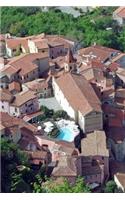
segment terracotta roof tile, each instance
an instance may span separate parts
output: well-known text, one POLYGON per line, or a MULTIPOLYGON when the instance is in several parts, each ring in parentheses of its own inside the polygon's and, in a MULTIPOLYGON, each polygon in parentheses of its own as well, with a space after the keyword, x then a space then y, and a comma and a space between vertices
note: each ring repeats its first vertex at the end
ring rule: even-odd
POLYGON ((79 54, 82 56, 83 55, 88 55, 96 57, 94 58, 100 59, 100 61, 104 62, 106 59, 110 57, 112 53, 118 53, 121 51, 113 49, 102 46, 96 45, 95 45, 85 48, 79 50, 79 54))
POLYGON ((21 119, 11 116, 7 113, 3 112, 0 112, 0 115, 1 123, 4 127, 8 128, 12 126, 20 126, 20 123, 21 125, 23 121, 21 119))
MULTIPOLYGON (((120 183, 125 190, 125 173, 118 173, 116 174, 115 175, 120 183)), ((124 14, 124 16, 125 16, 125 15, 124 14)))
POLYGON ((79 110, 83 115, 85 115, 92 111, 101 112, 100 102, 93 89, 89 83, 87 81, 82 75, 78 74, 65 73, 65 74, 54 80, 56 81, 56 82, 59 86, 67 100, 75 110, 79 110), (90 100, 90 96, 92 97, 90 100), (69 84, 64 84, 67 83, 69 84))
POLYGON ((21 45, 25 47, 27 50, 28 48, 28 40, 25 38, 13 38, 11 39, 6 39, 7 47, 11 49, 15 49, 21 45))
POLYGON ((20 71, 20 69, 19 69, 7 64, 5 67, 4 65, 4 67, 1 71, 1 73, 5 73, 3 74, 8 75, 10 76, 20 71))
POLYGON ((20 69, 21 69, 20 74, 23 75, 24 75, 38 68, 37 64, 34 63, 35 60, 44 58, 48 58, 48 54, 46 53, 30 53, 32 54, 28 54, 22 55, 18 57, 11 59, 11 60, 8 64, 14 67, 14 68, 19 70, 20 69))
POLYGON ((9 91, 10 90, 5 89, 1 89, 0 87, 0 100, 2 101, 6 101, 10 103, 13 101, 14 97, 13 96, 9 91))
POLYGON ((120 7, 113 12, 115 13, 120 17, 125 18, 125 7, 120 7))
POLYGON ((9 84, 9 91, 17 90, 15 91, 19 92, 21 91, 21 86, 19 82, 17 82, 13 81, 13 82, 9 84))
POLYGON ((52 173, 52 176, 56 177, 61 176, 66 176, 64 177, 69 176, 77 176, 77 170, 74 160, 74 158, 67 156, 61 156, 59 161, 57 167, 55 167, 52 173))
POLYGON ((82 152, 83 155, 86 156, 94 156, 98 155, 105 156, 109 156, 109 154, 106 144, 106 139, 105 132, 103 131, 94 131, 93 133, 87 134, 86 138, 83 138, 81 142, 82 152))
POLYGON ((24 104, 32 99, 38 98, 37 97, 34 93, 34 92, 27 90, 29 91, 23 91, 15 95, 15 99, 14 100, 11 104, 11 106, 15 106, 18 107, 24 104))
POLYGON ((45 79, 35 79, 35 80, 25 83, 26 86, 30 89, 34 91, 39 91, 40 90, 48 87, 48 84, 45 79))

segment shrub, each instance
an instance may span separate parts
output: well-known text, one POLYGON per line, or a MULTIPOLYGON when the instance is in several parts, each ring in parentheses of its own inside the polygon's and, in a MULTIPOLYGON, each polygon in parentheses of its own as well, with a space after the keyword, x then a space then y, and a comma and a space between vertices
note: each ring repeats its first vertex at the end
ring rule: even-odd
POLYGON ((66 112, 62 110, 59 110, 55 112, 53 116, 54 119, 61 118, 65 119, 69 119, 69 117, 66 112))
POLYGON ((49 109, 45 106, 41 106, 41 108, 40 108, 44 114, 47 118, 51 118, 53 115, 54 111, 51 109, 52 110, 49 109))
POLYGON ((50 135, 51 137, 56 138, 59 134, 59 130, 56 128, 55 128, 51 131, 50 135))
POLYGON ((112 181, 108 181, 106 184, 106 186, 104 190, 105 193, 115 193, 115 191, 117 188, 117 187, 114 181, 110 180, 112 181))

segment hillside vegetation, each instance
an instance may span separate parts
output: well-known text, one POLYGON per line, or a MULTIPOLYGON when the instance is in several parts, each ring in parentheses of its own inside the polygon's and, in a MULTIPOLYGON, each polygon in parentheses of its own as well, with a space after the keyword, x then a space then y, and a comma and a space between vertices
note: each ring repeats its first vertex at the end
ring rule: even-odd
POLYGON ((84 47, 91 45, 95 42, 98 44, 118 49, 125 51, 125 27, 121 28, 118 26, 117 22, 112 19, 112 14, 116 7, 103 7, 97 8, 90 12, 82 13, 80 17, 76 18, 69 14, 63 13, 57 9, 50 8, 48 12, 43 12, 40 7, 1 7, 1 32, 4 33, 10 32, 12 34, 18 36, 26 36, 34 34, 38 34, 44 32, 48 34, 57 34, 64 35, 70 38, 75 39, 82 43, 84 47))

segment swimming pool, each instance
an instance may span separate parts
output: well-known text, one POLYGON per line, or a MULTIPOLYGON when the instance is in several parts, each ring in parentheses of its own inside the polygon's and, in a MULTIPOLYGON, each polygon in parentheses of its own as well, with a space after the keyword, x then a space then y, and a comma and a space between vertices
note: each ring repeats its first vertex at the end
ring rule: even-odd
POLYGON ((58 140, 62 140, 70 142, 74 141, 75 134, 73 134, 73 133, 70 129, 66 128, 61 128, 60 130, 60 134, 55 138, 58 140))

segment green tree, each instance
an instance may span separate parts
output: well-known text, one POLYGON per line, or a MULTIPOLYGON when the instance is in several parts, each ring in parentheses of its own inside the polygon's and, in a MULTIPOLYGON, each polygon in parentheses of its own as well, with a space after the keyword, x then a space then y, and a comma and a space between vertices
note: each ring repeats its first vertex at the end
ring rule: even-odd
POLYGON ((78 177, 76 181, 75 186, 72 187, 72 192, 75 193, 89 193, 90 192, 90 188, 86 185, 82 177, 78 177))
POLYGON ((16 192, 16 188, 12 187, 14 186, 18 186, 18 183, 25 180, 22 180, 22 172, 19 172, 17 168, 20 165, 28 167, 28 157, 20 150, 18 146, 10 141, 3 139, 2 138, 0 142, 1 148, 1 172, 2 170, 1 177, 1 188, 2 192, 11 192, 14 188, 16 192), (20 178, 20 182, 19 180, 20 178))
POLYGON ((117 187, 117 186, 114 181, 110 180, 112 181, 108 181, 106 184, 104 191, 106 193, 114 193, 116 191, 117 187))
POLYGON ((90 189, 85 183, 82 177, 78 177, 75 184, 73 185, 71 185, 67 179, 63 179, 63 182, 55 184, 52 180, 49 180, 46 186, 46 190, 49 192, 56 193, 84 193, 91 192, 90 189))
POLYGON ((21 37, 26 36, 28 32, 27 27, 26 29, 25 25, 23 21, 20 21, 14 24, 11 24, 9 31, 12 35, 15 35, 21 37))

